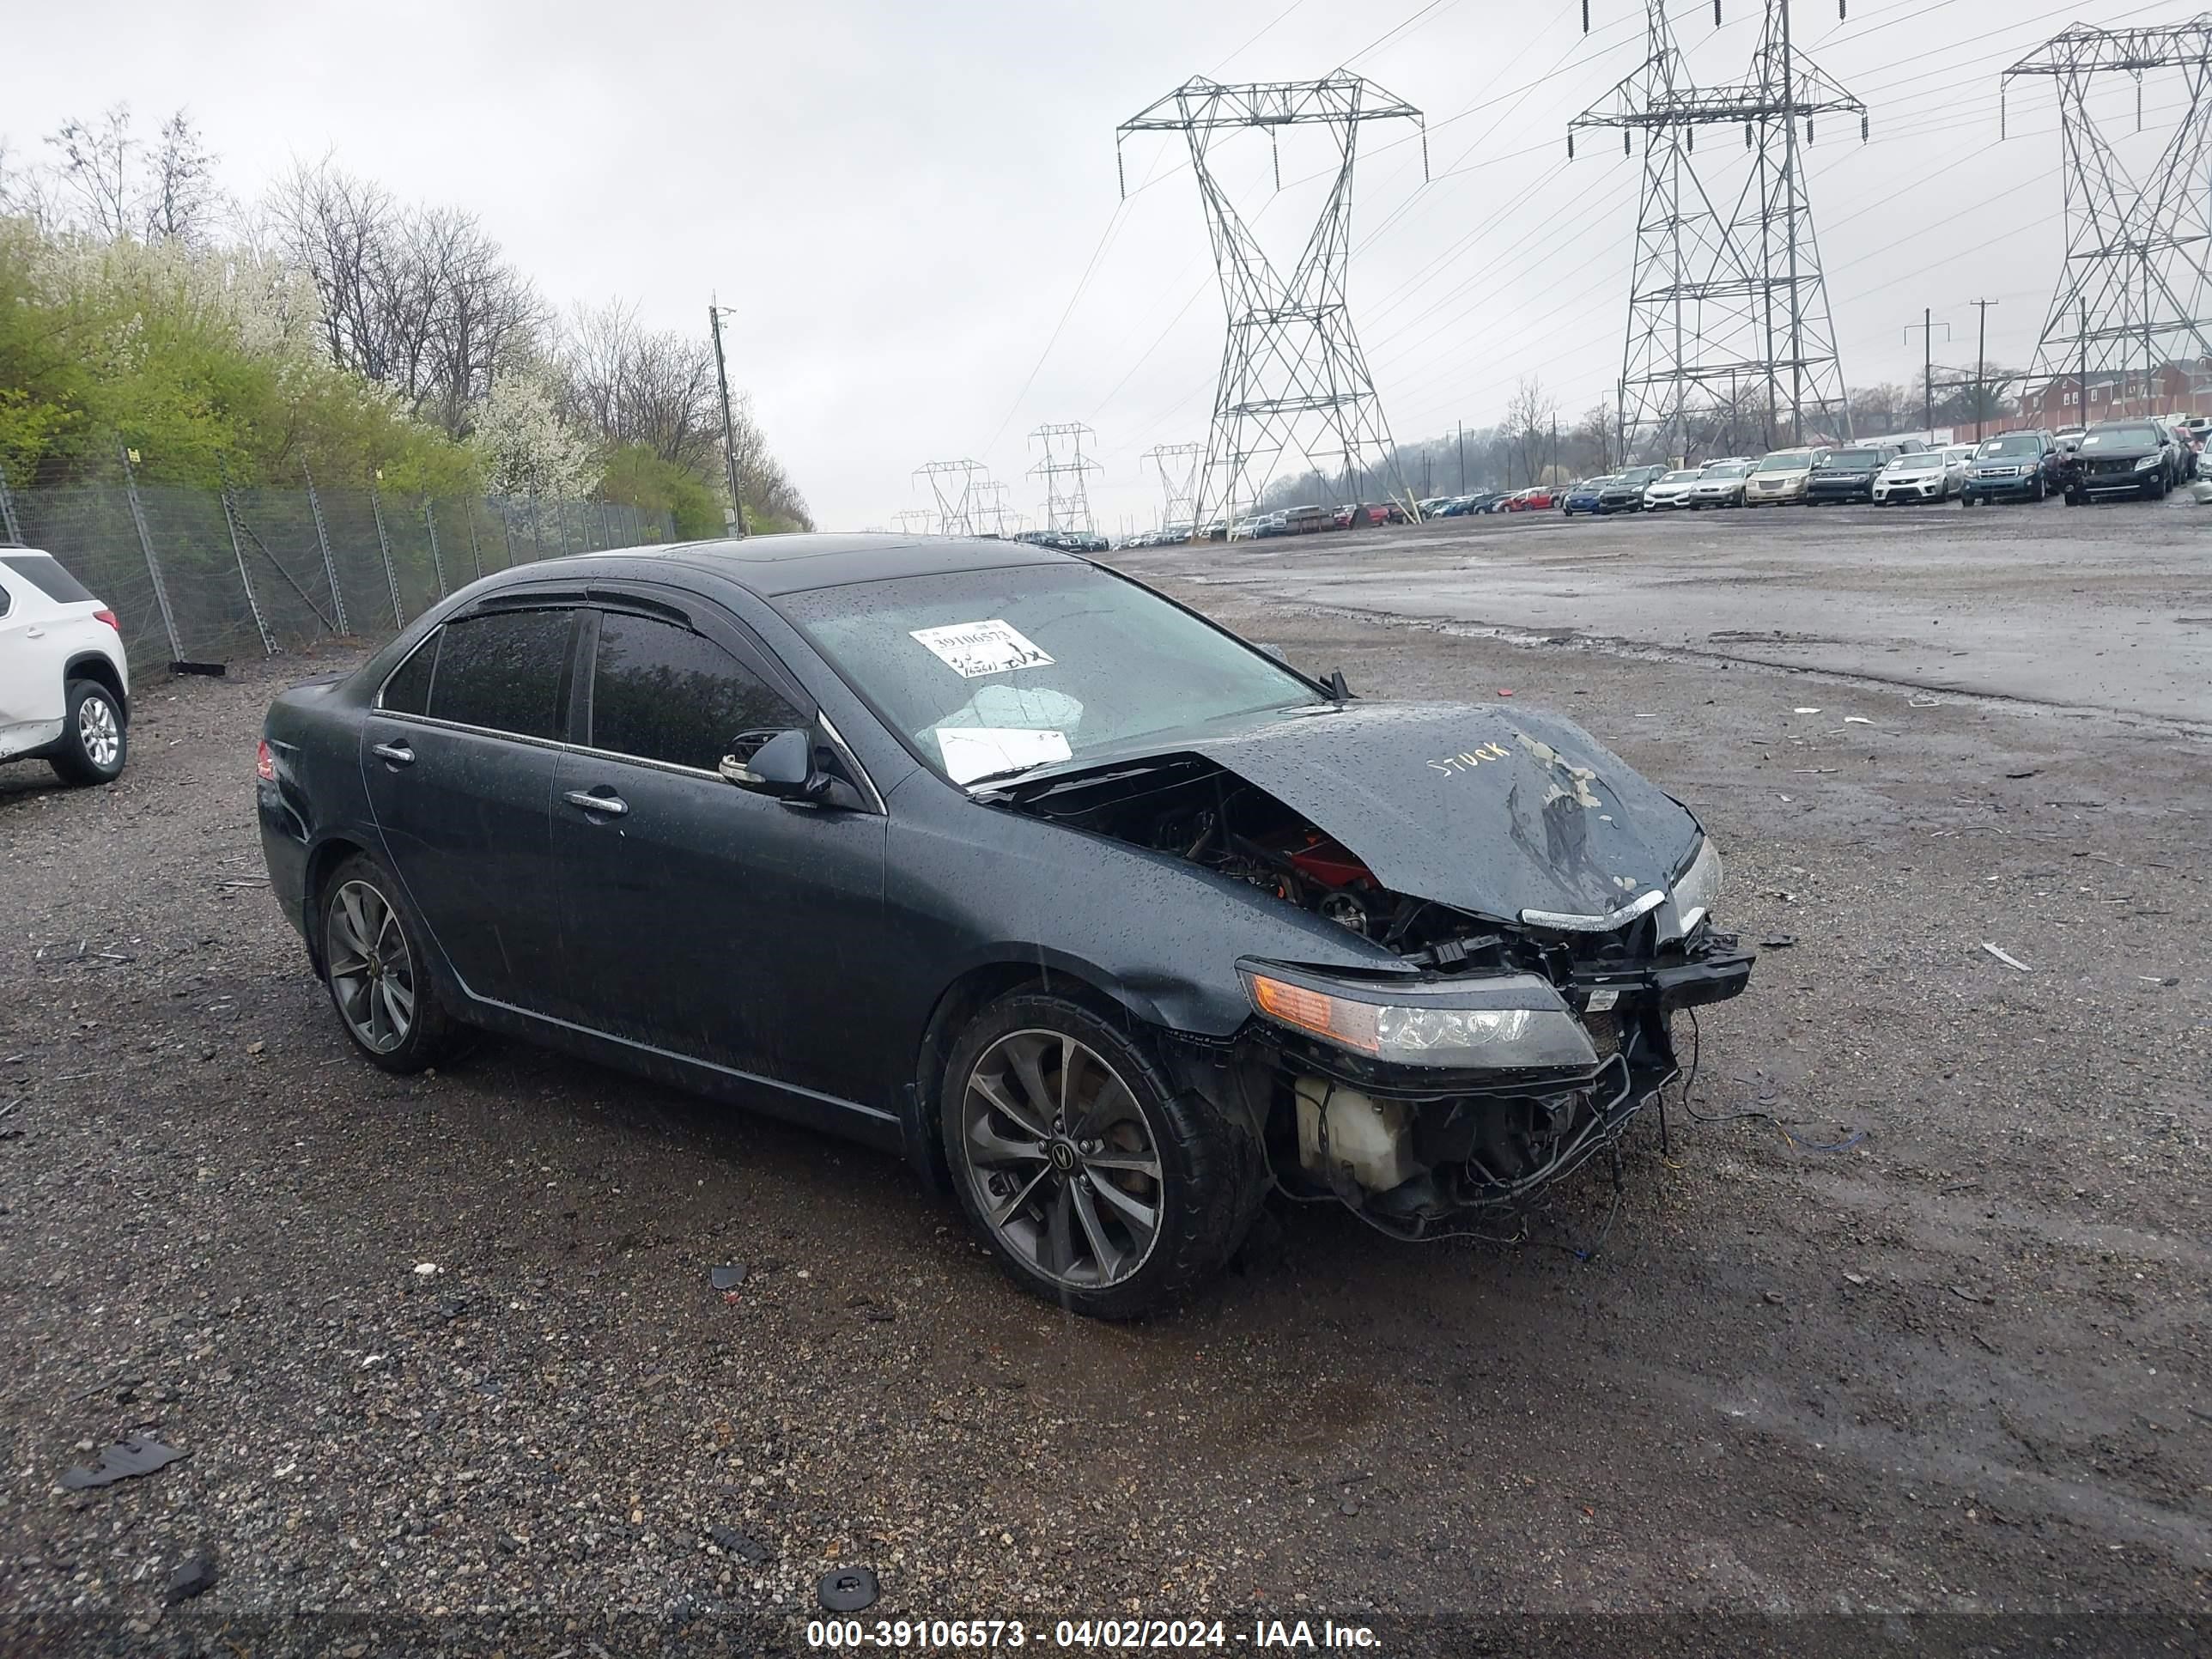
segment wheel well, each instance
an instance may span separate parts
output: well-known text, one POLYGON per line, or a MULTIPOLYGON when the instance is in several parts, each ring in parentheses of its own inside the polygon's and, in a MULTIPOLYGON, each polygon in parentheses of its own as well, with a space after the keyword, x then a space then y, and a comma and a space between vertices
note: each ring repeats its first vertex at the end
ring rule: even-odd
POLYGON ((306 866, 302 897, 302 913, 306 921, 307 941, 313 963, 319 974, 324 966, 318 902, 320 890, 330 872, 347 858, 366 852, 360 845, 342 838, 331 838, 319 844, 312 852, 306 866))
POLYGON ((908 1159, 924 1180, 940 1194, 949 1191, 950 1171, 943 1152, 940 1126, 944 1073, 959 1034, 982 1008, 1002 996, 1018 990, 1045 992, 1070 998, 1112 1021, 1138 1024, 1131 1012, 1103 988, 1064 969, 1053 969, 1036 963, 1004 962, 981 965, 956 979, 941 995, 925 1027, 916 1056, 915 1079, 910 1085, 908 1159))
POLYGON ((64 681, 88 680, 100 684, 116 702, 118 710, 126 726, 130 719, 129 701, 119 673, 109 659, 97 653, 88 653, 70 659, 64 670, 64 681))

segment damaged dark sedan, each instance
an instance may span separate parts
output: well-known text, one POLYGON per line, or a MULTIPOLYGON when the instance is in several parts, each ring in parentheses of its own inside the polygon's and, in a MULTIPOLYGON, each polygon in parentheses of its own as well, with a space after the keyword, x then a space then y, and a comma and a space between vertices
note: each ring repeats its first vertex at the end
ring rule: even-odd
POLYGON ((1079 556, 1005 542, 811 535, 550 560, 492 576, 448 599, 352 674, 289 689, 270 707, 259 757, 258 814, 272 884, 358 1049, 393 1072, 430 1066, 477 1026, 538 1041, 893 1150, 959 1204, 1018 1283, 1085 1314, 1127 1317, 1185 1291, 1224 1264, 1269 1192, 1336 1201, 1406 1240, 1494 1222, 1607 1149, 1676 1071, 1672 1015, 1741 992, 1753 959, 1714 924, 1722 860, 1692 815, 1568 721, 1522 708, 1369 702, 1299 672, 1137 582, 1079 556))

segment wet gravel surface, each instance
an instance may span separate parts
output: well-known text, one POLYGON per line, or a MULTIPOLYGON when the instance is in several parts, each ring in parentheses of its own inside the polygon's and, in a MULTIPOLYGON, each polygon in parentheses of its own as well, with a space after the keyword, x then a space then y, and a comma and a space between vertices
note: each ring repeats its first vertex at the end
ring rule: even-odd
MULTIPOLYGON (((355 1060, 265 886, 252 822, 252 743, 270 690, 333 659, 143 688, 131 768, 115 787, 63 792, 33 766, 0 774, 0 1644, 15 1651, 782 1651, 803 1648, 823 1574, 856 1563, 879 1575, 878 1617, 1021 1620, 1037 1645, 1061 1618, 1220 1619, 1231 1648, 1261 1619, 1371 1624, 1390 1652, 1463 1652, 1496 1615, 1741 1614, 1755 1651, 1904 1651, 1990 1622, 1931 1626, 1847 1614, 2143 1614, 2124 1650, 2188 1651, 2212 1611, 2212 1386, 2207 1383, 2208 833, 2212 759, 2201 738, 2149 723, 1915 694, 1721 660, 1658 661, 1347 618, 1218 586, 1186 590, 1233 624, 1372 693, 1514 697, 1565 711, 1702 812, 1730 860, 1725 917, 1765 951, 1748 994, 1707 1015, 1692 1097, 1634 1141, 1617 1211, 1602 1171, 1581 1181, 1524 1245, 1398 1246, 1323 1208, 1285 1215, 1194 1306, 1139 1327, 1090 1325, 1020 1296, 893 1161, 503 1042, 431 1078, 389 1079, 355 1060), (128 1433, 154 1433, 186 1455, 145 1477, 71 1492, 61 1477, 128 1433)), ((1656 1626, 1567 1620, 1479 1651, 1652 1652, 1656 1626)))

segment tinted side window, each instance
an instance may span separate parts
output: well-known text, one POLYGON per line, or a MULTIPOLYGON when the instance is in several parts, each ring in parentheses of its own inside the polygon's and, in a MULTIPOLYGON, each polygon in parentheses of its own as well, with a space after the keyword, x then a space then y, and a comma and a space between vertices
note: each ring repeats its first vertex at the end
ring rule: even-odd
POLYGON ((592 698, 592 747, 712 772, 726 756, 748 759, 769 733, 807 724, 799 711, 720 647, 681 626, 651 619, 609 612, 601 620, 592 698))
POLYGON ((427 712, 433 718, 548 740, 560 738, 561 689, 570 649, 574 611, 534 610, 492 613, 450 623, 442 629, 427 712))
POLYGON ((443 630, 425 640, 386 681, 379 698, 380 706, 386 711, 417 714, 427 714, 431 682, 443 630))
POLYGON ((58 604, 95 603, 94 598, 49 554, 0 554, 0 562, 58 604))

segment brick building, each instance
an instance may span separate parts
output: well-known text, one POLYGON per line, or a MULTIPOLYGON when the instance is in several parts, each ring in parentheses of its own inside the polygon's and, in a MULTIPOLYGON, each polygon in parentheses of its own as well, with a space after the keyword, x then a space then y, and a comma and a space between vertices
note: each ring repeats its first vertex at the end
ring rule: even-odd
MULTIPOLYGON (((2148 409, 2142 371, 2093 371, 2088 376, 2089 401, 2087 419, 2090 422, 2144 415, 2212 414, 2212 360, 2167 361, 2154 374, 2148 409)), ((2084 423, 2078 374, 2056 376, 2025 401, 2021 420, 2051 428, 2084 423)))

